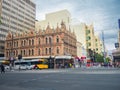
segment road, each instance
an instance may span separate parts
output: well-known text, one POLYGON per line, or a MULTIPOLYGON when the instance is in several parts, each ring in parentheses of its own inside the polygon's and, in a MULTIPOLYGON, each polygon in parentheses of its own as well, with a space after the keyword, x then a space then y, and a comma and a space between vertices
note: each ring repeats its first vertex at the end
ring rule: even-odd
POLYGON ((120 90, 120 69, 81 69, 77 68, 79 69, 65 69, 47 70, 37 70, 19 71, 15 71, 7 72, 4 74, 0 74, 0 90, 120 90))

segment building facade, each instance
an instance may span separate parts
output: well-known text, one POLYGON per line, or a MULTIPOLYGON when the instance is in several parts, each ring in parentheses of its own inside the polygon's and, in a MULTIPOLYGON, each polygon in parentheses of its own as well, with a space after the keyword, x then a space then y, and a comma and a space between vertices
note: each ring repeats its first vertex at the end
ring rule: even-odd
POLYGON ((104 53, 101 53, 105 50, 103 50, 103 46, 102 42, 98 36, 95 36, 95 52, 102 55, 104 53))
MULTIPOLYGON (((77 45, 77 56, 86 56, 88 55, 88 51, 89 49, 93 50, 97 50, 95 51, 100 52, 101 48, 102 47, 98 47, 100 46, 99 44, 96 48, 96 43, 95 41, 96 37, 95 39, 94 29, 93 25, 87 25, 84 23, 77 23, 73 22, 70 14, 69 11, 65 10, 60 10, 62 11, 59 11, 51 13, 46 14, 45 20, 40 21, 36 21, 36 25, 35 26, 37 32, 39 29, 43 29, 46 28, 48 23, 50 23, 50 27, 51 26, 54 28, 56 28, 56 23, 59 23, 57 24, 61 23, 62 19, 66 25, 66 28, 71 28, 71 31, 74 32, 75 32, 77 41, 78 42, 77 45), (81 49, 84 48, 84 50, 81 49)), ((100 39, 96 40, 99 42, 100 39)))
POLYGON ((27 31, 31 29, 34 30, 35 28, 35 19, 36 9, 36 5, 30 0, 0 0, 1 5, 0 6, 0 17, 1 21, 0 28, 0 56, 4 54, 4 45, 6 37, 6 35, 8 34, 8 30, 9 31, 13 33, 20 33, 24 31, 27 31))
POLYGON ((52 28, 55 28, 59 25, 60 28, 60 24, 62 20, 65 24, 67 29, 68 29, 73 32, 75 32, 77 41, 78 42, 82 43, 81 44, 77 44, 77 50, 78 48, 77 52, 77 56, 82 56, 82 51, 83 43, 86 43, 80 38, 84 38, 80 36, 79 33, 80 32, 82 32, 82 30, 77 30, 76 28, 77 28, 81 29, 82 27, 81 26, 79 27, 74 28, 74 31, 71 24, 72 20, 71 19, 71 15, 69 11, 67 10, 63 10, 59 11, 46 14, 45 19, 45 20, 40 21, 36 21, 35 27, 37 32, 38 31, 40 30, 38 29, 43 29, 47 27, 48 23, 49 23, 52 28))
POLYGON ((72 31, 66 29, 66 25, 62 22, 61 23, 61 27, 57 26, 57 28, 56 29, 52 29, 49 24, 45 30, 40 30, 37 32, 36 32, 32 30, 29 32, 28 32, 21 34, 16 33, 18 34, 13 35, 10 33, 7 35, 5 43, 5 56, 6 58, 10 58, 12 53, 14 58, 18 57, 19 53, 20 54, 24 57, 22 58, 30 57, 38 57, 42 58, 44 57, 49 58, 51 56, 53 57, 59 55, 68 55, 75 56, 77 55, 77 51, 76 42, 77 42, 76 37, 74 32, 70 32, 72 31))
POLYGON ((116 49, 114 52, 112 52, 113 57, 114 61, 114 62, 118 62, 120 67, 120 29, 119 28, 118 39, 119 47, 117 48, 116 49))
MULTIPOLYGON (((69 12, 67 11, 69 10, 62 10, 60 11, 54 12, 46 14, 45 16, 45 20, 37 21, 36 20, 35 29, 38 31, 40 28, 45 29, 47 27, 48 23, 49 23, 52 28, 56 28, 57 24, 60 25, 61 21, 62 21, 66 24, 66 28, 70 28, 69 27, 71 20, 71 16, 69 12)), ((59 27, 60 27, 60 26, 59 25, 59 27)))

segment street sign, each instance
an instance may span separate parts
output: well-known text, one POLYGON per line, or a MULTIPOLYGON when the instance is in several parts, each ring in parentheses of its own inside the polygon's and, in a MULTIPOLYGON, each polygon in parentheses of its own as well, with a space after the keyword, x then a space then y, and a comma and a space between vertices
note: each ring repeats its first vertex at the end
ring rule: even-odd
POLYGON ((115 43, 115 48, 119 48, 119 43, 115 43))

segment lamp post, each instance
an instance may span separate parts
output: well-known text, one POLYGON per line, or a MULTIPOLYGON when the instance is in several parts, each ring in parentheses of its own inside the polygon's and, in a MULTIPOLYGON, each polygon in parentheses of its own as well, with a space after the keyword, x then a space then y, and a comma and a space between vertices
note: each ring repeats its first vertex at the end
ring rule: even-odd
POLYGON ((52 58, 51 56, 52 52, 52 48, 51 50, 52 46, 52 41, 50 36, 49 38, 49 42, 50 46, 49 51, 50 55, 49 60, 49 68, 52 68, 52 58))
POLYGON ((14 59, 13 55, 14 57, 13 52, 13 34, 11 34, 11 48, 10 61, 10 70, 12 70, 12 68, 14 65, 14 59))

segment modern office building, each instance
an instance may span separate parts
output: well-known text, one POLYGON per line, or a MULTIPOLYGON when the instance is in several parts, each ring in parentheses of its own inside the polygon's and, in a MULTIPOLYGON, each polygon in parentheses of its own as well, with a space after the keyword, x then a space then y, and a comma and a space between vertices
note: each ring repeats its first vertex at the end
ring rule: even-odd
POLYGON ((20 53, 23 57, 24 58, 37 58, 35 57, 41 58, 45 58, 54 57, 58 55, 66 55, 75 56, 77 55, 77 51, 76 42, 77 42, 76 37, 74 32, 70 32, 72 31, 66 29, 66 24, 65 26, 64 22, 61 22, 61 27, 57 26, 57 28, 53 29, 52 29, 49 24, 46 29, 45 27, 45 30, 42 30, 42 29, 37 32, 30 30, 32 31, 20 34, 18 33, 14 35, 13 35, 10 33, 7 35, 5 45, 5 57, 10 58, 10 53, 13 53, 13 57, 16 58, 20 53))
POLYGON ((1 21, 0 28, 0 56, 4 56, 4 45, 6 37, 6 35, 9 33, 7 32, 18 33, 25 32, 29 30, 35 30, 35 19, 36 9, 36 5, 30 0, 0 0, 0 17, 1 21))

